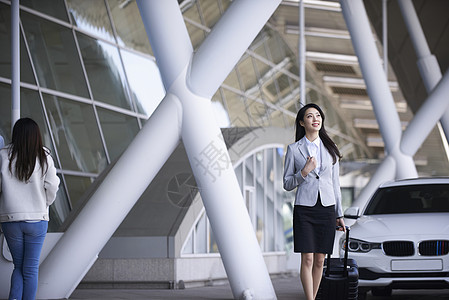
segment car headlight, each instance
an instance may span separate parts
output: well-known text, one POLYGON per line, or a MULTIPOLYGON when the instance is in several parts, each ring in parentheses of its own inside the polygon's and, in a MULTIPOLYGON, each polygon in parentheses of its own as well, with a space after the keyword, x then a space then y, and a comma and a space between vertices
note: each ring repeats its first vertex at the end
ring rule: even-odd
MULTIPOLYGON (((348 247, 349 252, 365 252, 365 253, 370 251, 373 249, 381 249, 381 244, 379 243, 372 243, 361 240, 349 238, 348 247)), ((340 242, 341 249, 344 251, 346 246, 346 242, 344 238, 342 238, 340 242)))

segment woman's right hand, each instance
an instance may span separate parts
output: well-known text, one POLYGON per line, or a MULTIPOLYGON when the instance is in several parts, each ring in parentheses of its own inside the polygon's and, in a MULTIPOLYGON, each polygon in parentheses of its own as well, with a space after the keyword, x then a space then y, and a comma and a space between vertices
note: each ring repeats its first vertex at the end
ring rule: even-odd
POLYGON ((301 171, 301 175, 304 177, 306 177, 310 172, 316 168, 317 164, 316 158, 312 156, 308 156, 307 159, 306 163, 304 167, 301 171))

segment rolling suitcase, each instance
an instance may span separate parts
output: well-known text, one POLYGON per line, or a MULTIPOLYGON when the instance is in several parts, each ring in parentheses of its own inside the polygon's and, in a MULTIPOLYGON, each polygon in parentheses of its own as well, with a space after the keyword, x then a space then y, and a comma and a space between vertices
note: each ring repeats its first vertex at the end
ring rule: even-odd
MULTIPOLYGON (((345 245, 345 251, 344 258, 331 258, 330 253, 325 261, 322 279, 320 285, 316 298, 321 300, 328 299, 337 300, 342 299, 346 300, 358 298, 358 267, 356 261, 353 259, 348 259, 348 247, 345 245)), ((350 227, 346 227, 346 245, 348 244, 350 227)))

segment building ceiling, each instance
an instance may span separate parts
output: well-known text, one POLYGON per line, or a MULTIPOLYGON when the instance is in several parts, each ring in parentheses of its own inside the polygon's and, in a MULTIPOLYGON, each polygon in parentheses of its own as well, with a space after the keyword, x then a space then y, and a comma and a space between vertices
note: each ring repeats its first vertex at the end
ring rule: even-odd
MULTIPOLYGON (((384 158, 384 145, 360 69, 338 1, 305 1, 306 67, 314 77, 314 81, 322 85, 334 103, 330 109, 335 109, 346 123, 345 127, 352 131, 348 133, 367 146, 368 159, 377 160, 384 158)), ((426 99, 427 95, 416 65, 416 56, 396 1, 389 0, 387 4, 388 26, 388 55, 389 59, 388 76, 389 86, 395 102, 398 114, 404 130, 414 114, 426 99)), ((449 47, 449 1, 421 1, 413 1, 432 52, 436 55, 443 74, 449 63, 448 51, 449 47)), ((436 126, 414 158, 420 175, 447 175, 448 160, 439 130, 436 126)), ((298 1, 283 1, 273 15, 269 22, 282 36, 294 53, 298 53, 299 17, 298 1)), ((382 1, 365 1, 366 9, 372 25, 374 37, 381 59, 383 55, 382 41, 378 38, 382 33, 382 1)))

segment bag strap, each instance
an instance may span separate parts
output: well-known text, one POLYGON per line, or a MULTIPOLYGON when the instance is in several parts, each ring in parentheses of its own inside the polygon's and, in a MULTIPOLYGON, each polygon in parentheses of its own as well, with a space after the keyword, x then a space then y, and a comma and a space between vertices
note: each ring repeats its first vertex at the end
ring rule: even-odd
POLYGON ((348 267, 348 258, 349 244, 348 246, 349 240, 349 234, 350 230, 349 226, 345 226, 346 230, 346 237, 344 259, 344 268, 345 276, 349 275, 348 274, 347 265, 348 267))

